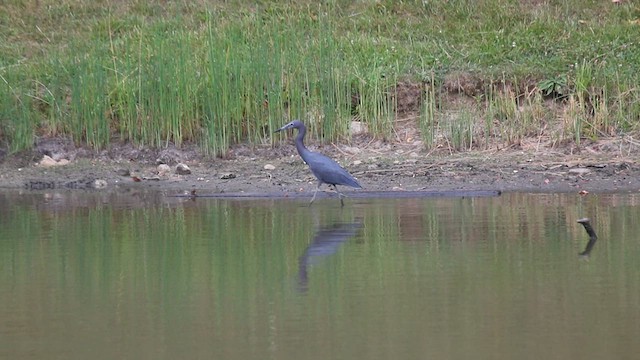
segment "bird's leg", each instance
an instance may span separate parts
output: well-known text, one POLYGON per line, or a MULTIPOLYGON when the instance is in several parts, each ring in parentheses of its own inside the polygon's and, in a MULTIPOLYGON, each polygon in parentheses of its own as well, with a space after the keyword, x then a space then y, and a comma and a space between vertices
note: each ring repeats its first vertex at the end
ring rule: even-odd
POLYGON ((341 206, 344 206, 343 198, 347 196, 345 195, 340 192, 335 184, 332 184, 333 188, 337 193, 339 197, 341 204, 341 206))
POLYGON ((316 197, 317 193, 319 190, 322 183, 323 182, 318 182, 318 184, 311 200, 309 204, 309 206, 313 203, 316 197))

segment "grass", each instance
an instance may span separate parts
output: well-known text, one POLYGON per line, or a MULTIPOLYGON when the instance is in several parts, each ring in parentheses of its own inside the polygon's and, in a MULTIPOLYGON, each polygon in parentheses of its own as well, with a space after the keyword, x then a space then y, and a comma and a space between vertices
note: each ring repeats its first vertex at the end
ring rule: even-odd
POLYGON ((155 147, 194 142, 213 155, 223 155, 231 144, 245 142, 256 144, 273 142, 272 130, 290 119, 301 118, 308 124, 315 141, 348 140, 351 119, 365 121, 373 136, 391 139, 399 101, 395 90, 400 78, 424 85, 423 104, 412 110, 422 115, 419 123, 427 148, 446 144, 457 151, 499 143, 514 144, 529 136, 548 136, 565 143, 638 132, 639 117, 640 49, 637 45, 640 7, 629 0, 617 6, 602 0, 530 1, 501 0, 395 1, 262 2, 250 4, 239 1, 226 2, 41 0, 9 0, 0 5, 0 36, 6 39, 0 46, 0 144, 14 152, 30 148, 38 136, 69 136, 77 143, 100 149, 126 142, 155 147), (461 110, 449 102, 451 95, 470 97, 469 108, 461 110), (548 111, 550 101, 562 105, 561 116, 548 111), (458 84, 451 84, 451 74, 464 74, 458 84))

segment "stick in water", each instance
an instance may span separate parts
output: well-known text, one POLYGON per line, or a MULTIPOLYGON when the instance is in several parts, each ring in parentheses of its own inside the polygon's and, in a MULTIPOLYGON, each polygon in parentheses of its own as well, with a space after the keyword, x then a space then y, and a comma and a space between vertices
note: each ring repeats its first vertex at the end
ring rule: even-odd
POLYGON ((589 256, 589 255, 593 248, 598 238, 590 223, 590 219, 588 218, 583 218, 576 221, 579 223, 583 225, 586 231, 590 238, 584 250, 584 251, 579 254, 581 256, 589 256))

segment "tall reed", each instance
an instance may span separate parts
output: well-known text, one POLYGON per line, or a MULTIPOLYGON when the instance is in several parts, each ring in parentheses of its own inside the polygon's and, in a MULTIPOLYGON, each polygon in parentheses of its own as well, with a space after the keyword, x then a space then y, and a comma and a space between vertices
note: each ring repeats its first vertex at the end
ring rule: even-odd
POLYGON ((430 149, 436 146, 436 138, 438 130, 437 115, 437 99, 435 81, 434 76, 432 72, 430 80, 427 84, 422 95, 421 111, 420 114, 419 121, 422 138, 426 148, 430 149))
MULTIPOLYGON (((11 84, 15 79, 0 77, 0 140, 4 138, 8 140, 9 144, 9 150, 13 152, 29 148, 33 145, 34 140, 34 128, 33 119, 31 118, 32 98, 27 96, 20 96, 11 84)), ((3 146, 2 141, 0 141, 0 146, 3 146)))
POLYGON ((100 61, 101 56, 93 56, 97 54, 103 55, 103 49, 93 49, 94 54, 81 54, 76 57, 74 67, 72 71, 70 115, 69 132, 76 143, 85 143, 96 149, 105 148, 110 143, 110 104, 108 96, 108 72, 100 61))
POLYGON ((205 147, 215 154, 223 153, 230 144, 248 139, 255 142, 270 136, 271 130, 287 119, 300 118, 305 121, 316 138, 331 140, 347 135, 350 115, 350 81, 345 63, 341 62, 335 42, 331 20, 322 14, 315 20, 294 19, 285 17, 277 22, 269 22, 249 16, 236 23, 227 23, 210 13, 207 22, 208 30, 206 40, 207 45, 204 94, 205 99, 203 122, 205 147), (304 29, 307 37, 299 37, 299 29, 304 29))
POLYGON ((465 150, 471 150, 474 144, 476 135, 475 130, 475 119, 473 113, 467 109, 455 112, 451 112, 447 120, 445 131, 445 138, 450 149, 458 151, 465 150))

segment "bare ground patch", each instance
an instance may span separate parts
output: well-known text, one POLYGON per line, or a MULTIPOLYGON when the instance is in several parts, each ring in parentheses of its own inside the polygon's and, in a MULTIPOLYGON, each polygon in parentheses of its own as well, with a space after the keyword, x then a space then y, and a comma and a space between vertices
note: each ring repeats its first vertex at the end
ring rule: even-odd
MULTIPOLYGON (((313 148, 335 158, 357 177, 366 191, 499 190, 504 191, 581 192, 640 191, 640 170, 636 153, 622 152, 622 140, 601 141, 578 149, 555 149, 541 148, 534 142, 512 149, 473 151, 462 153, 449 153, 444 149, 428 152, 420 146, 398 142, 382 142, 361 137, 349 145, 327 145, 313 148)), ((45 168, 36 165, 37 157, 34 153, 8 157, 1 164, 0 186, 5 188, 26 189, 31 181, 55 181, 60 184, 88 178, 103 179, 107 185, 105 189, 132 187, 164 190, 174 193, 196 191, 201 194, 245 192, 256 193, 293 192, 312 192, 315 188, 315 179, 290 144, 283 144, 277 148, 237 146, 233 148, 228 159, 214 159, 203 157, 194 149, 139 150, 126 146, 103 153, 91 153, 81 149, 66 151, 63 158, 73 158, 70 164, 45 168), (192 169, 191 175, 168 174, 158 177, 157 162, 158 158, 172 166, 182 161, 192 169)))

